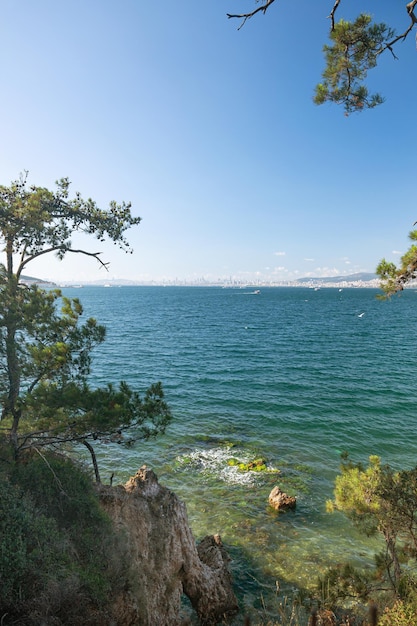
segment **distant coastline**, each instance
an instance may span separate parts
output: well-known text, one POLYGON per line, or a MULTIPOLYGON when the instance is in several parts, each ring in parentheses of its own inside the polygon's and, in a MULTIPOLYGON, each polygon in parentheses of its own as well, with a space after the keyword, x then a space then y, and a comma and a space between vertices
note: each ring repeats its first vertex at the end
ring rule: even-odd
POLYGON ((104 279, 100 281, 63 282, 59 286, 66 287, 95 286, 109 287, 128 286, 153 286, 162 287, 175 286, 235 288, 261 288, 276 287, 313 288, 317 289, 324 288, 371 288, 376 289, 380 288, 380 280, 375 273, 359 273, 344 276, 326 277, 305 277, 291 281, 256 280, 248 281, 244 281, 232 278, 227 280, 221 278, 214 280, 208 280, 203 277, 191 280, 183 279, 150 280, 146 281, 119 279, 104 279))
POLYGON ((380 288, 380 279, 375 273, 357 273, 357 274, 329 277, 305 277, 290 281, 277 281, 269 280, 243 281, 231 278, 226 280, 221 278, 214 280, 208 280, 203 277, 196 279, 175 279, 135 280, 110 278, 94 281, 64 281, 57 283, 33 277, 24 276, 21 281, 27 284, 38 284, 45 287, 79 288, 88 286, 109 287, 131 286, 182 287, 200 287, 243 288, 253 288, 284 287, 321 289, 322 288, 369 288, 376 289, 380 288))

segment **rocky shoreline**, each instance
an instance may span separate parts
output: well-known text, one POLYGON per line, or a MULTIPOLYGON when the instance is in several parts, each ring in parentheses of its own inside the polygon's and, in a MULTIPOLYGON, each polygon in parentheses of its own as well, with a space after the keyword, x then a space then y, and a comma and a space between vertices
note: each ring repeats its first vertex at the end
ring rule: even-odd
POLYGON ((97 485, 97 490, 102 506, 113 522, 117 530, 125 534, 130 562, 129 573, 122 590, 110 601, 119 626, 182 626, 188 621, 181 613, 181 598, 183 594, 187 596, 201 624, 205 626, 213 625, 238 613, 238 603, 233 590, 229 564, 230 560, 219 536, 207 536, 197 545, 189 525, 185 506, 172 491, 160 485, 154 472, 143 465, 125 485, 115 486, 97 485))

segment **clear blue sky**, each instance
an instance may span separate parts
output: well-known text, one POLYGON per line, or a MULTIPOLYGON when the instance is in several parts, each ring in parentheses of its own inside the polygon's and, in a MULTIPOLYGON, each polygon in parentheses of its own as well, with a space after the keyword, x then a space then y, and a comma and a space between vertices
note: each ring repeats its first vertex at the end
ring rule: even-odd
MULTIPOLYGON (((153 2, 142 0, 3 0, 0 9, 1 130, 0 157, 1 184, 7 185, 24 170, 29 170, 29 183, 51 187, 56 179, 68 176, 74 189, 106 206, 111 199, 132 201, 133 213, 142 217, 142 224, 130 232, 134 255, 125 255, 113 246, 90 242, 89 250, 103 249, 103 259, 111 261, 109 277, 150 280, 233 277, 240 279, 288 280, 299 277, 373 271, 382 256, 396 261, 409 245, 407 235, 417 217, 416 80, 417 56, 414 35, 396 49, 399 61, 387 55, 370 75, 368 85, 386 96, 386 103, 376 110, 345 117, 341 108, 329 105, 318 107, 312 103, 314 86, 320 79, 332 1, 276 2, 265 15, 254 17, 239 31, 237 21, 226 19, 226 13, 248 10, 255 5, 248 0, 160 0, 153 2)), ((89 280, 106 277, 91 259, 72 255, 70 260, 39 262, 29 273, 55 280, 89 280)), ((337 16, 349 18, 362 10, 374 11, 377 19, 391 23, 402 32, 408 25, 404 2, 388 0, 344 0, 337 16)))

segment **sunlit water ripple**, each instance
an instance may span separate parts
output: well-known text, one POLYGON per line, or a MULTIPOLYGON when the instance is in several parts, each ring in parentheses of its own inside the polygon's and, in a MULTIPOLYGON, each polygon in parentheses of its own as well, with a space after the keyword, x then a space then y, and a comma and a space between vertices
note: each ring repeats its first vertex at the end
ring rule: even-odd
POLYGON ((353 459, 365 461, 370 454, 377 454, 396 467, 412 467, 416 460, 415 414, 416 410, 416 350, 417 292, 411 291, 384 303, 376 299, 377 290, 345 289, 263 288, 258 295, 250 289, 159 287, 88 288, 63 290, 65 294, 80 297, 86 313, 107 326, 107 340, 95 353, 93 385, 122 380, 143 391, 149 383, 161 380, 175 419, 164 437, 127 449, 114 443, 103 446, 99 453, 103 478, 115 472, 115 480, 124 481, 144 463, 153 468, 162 483, 175 491, 186 503, 195 538, 218 532, 232 553, 234 571, 239 591, 247 605, 258 602, 261 586, 278 581, 281 589, 310 585, 329 564, 349 559, 356 563, 369 564, 376 545, 359 538, 342 516, 325 513, 325 500, 331 497, 342 451, 348 451, 353 459), (297 496, 297 511, 278 515, 267 506, 268 494, 275 484, 297 496), (268 461, 268 473, 243 473, 227 463, 233 457, 245 463, 260 456, 268 461))

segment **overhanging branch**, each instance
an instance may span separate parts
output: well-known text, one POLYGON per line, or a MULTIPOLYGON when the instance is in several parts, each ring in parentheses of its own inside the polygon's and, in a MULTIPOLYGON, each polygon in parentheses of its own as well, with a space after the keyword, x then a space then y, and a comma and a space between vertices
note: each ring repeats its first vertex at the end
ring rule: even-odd
POLYGON ((269 7, 275 0, 266 0, 264 4, 263 4, 253 11, 248 13, 240 14, 227 14, 227 18, 237 18, 243 20, 238 29, 239 30, 242 28, 246 21, 258 13, 261 12, 265 13, 269 7))
MULTIPOLYGON (((411 22, 407 29, 403 33, 399 35, 394 37, 391 41, 388 42, 380 49, 379 54, 383 52, 388 49, 392 53, 395 58, 397 58, 392 49, 394 45, 400 41, 404 41, 411 31, 412 31, 413 27, 417 25, 417 18, 414 12, 417 4, 417 0, 411 0, 406 6, 406 10, 410 18, 411 22)), ((342 0, 335 0, 333 7, 329 16, 328 16, 331 21, 331 31, 335 30, 335 14, 342 0)))
MULTIPOLYGON (((383 46, 379 52, 380 54, 386 50, 390 50, 394 57, 396 58, 393 50, 393 46, 400 41, 404 41, 417 23, 417 18, 414 12, 417 5, 417 0, 412 0, 406 4, 406 9, 411 21, 409 27, 401 34, 397 36, 383 46)), ((239 14, 227 14, 227 18, 237 18, 243 20, 238 29, 239 30, 242 28, 246 21, 258 13, 261 12, 265 14, 267 10, 275 0, 265 0, 265 2, 251 12, 239 14)), ((331 31, 335 30, 335 14, 342 0, 336 0, 328 17, 331 21, 331 31)))
POLYGON ((19 277, 23 269, 28 263, 41 256, 53 252, 70 252, 78 254, 83 254, 95 258, 99 263, 103 267, 108 271, 109 262, 105 262, 100 259, 100 252, 89 252, 85 250, 81 249, 76 249, 68 248, 60 246, 55 247, 47 248, 26 258, 20 265, 17 273, 18 277, 19 277))
POLYGON ((417 25, 417 18, 414 12, 415 8, 417 4, 417 0, 413 0, 406 5, 407 12, 410 18, 411 22, 408 28, 402 34, 397 36, 385 45, 381 50, 381 52, 387 49, 393 54, 394 58, 397 58, 393 51, 392 47, 399 41, 404 41, 411 31, 412 31, 413 27, 417 25))
POLYGON ((37 258, 45 254, 47 254, 56 251, 60 249, 60 247, 53 247, 45 249, 29 256, 24 259, 23 257, 26 249, 26 246, 25 246, 21 256, 21 261, 18 269, 16 273, 17 277, 20 278, 20 276, 24 268, 28 263, 37 258))
POLYGON ((342 0, 336 0, 331 12, 329 16, 328 16, 331 20, 331 30, 333 31, 335 27, 335 14, 338 7, 341 1, 342 0))
POLYGON ((75 253, 79 254, 83 254, 94 258, 98 261, 100 265, 106 269, 106 271, 108 271, 108 267, 110 264, 109 262, 105 262, 100 259, 99 257, 101 253, 100 252, 92 253, 86 251, 81 249, 68 249, 67 252, 75 253))

